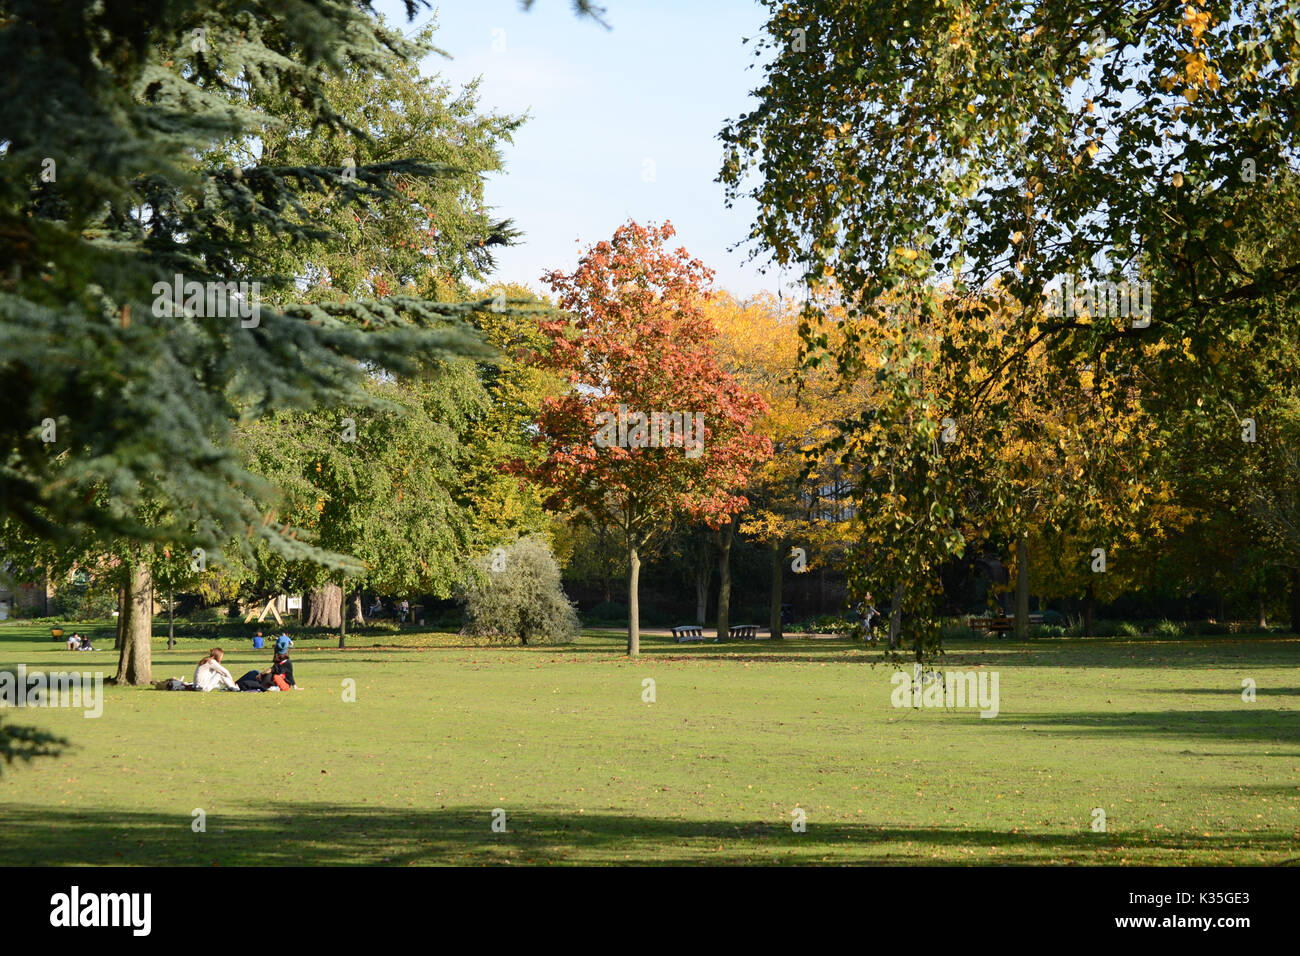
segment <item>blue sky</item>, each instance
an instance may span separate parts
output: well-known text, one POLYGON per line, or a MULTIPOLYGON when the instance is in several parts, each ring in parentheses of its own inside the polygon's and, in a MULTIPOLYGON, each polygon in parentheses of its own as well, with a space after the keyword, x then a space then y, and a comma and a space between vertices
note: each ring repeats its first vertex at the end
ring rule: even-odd
MULTIPOLYGON (((678 232, 677 241, 717 272, 716 285, 743 296, 778 284, 777 272, 761 275, 758 262, 746 262, 746 250, 729 251, 752 227, 752 206, 743 203, 727 211, 721 185, 714 182, 721 160, 721 144, 716 137, 724 122, 753 106, 748 94, 761 80, 751 48, 741 41, 759 33, 764 11, 755 0, 606 0, 608 29, 573 14, 569 0, 540 0, 525 14, 516 0, 473 0, 438 7, 436 43, 454 58, 430 57, 423 67, 457 85, 482 76, 480 108, 532 115, 505 152, 506 172, 488 181, 488 201, 502 214, 513 218, 524 234, 519 246, 498 253, 497 280, 522 282, 541 291, 540 275, 549 268, 572 269, 579 249, 607 237, 629 217, 641 222, 671 220, 678 232)), ((377 5, 391 20, 406 22, 399 2, 377 5)), ((405 30, 430 18, 427 11, 405 30)))

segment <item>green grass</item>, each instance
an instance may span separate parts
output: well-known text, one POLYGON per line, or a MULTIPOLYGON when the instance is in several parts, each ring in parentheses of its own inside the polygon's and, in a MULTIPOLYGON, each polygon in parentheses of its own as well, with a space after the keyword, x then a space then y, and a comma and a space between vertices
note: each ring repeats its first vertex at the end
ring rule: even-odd
MULTIPOLYGON (((951 646, 944 669, 987 668, 1000 672, 1001 716, 982 720, 974 710, 892 708, 890 674, 878 654, 835 639, 686 646, 644 637, 644 656, 633 663, 620 654, 622 635, 602 630, 564 648, 457 647, 452 634, 354 635, 355 648, 340 652, 322 639, 301 640, 294 653, 302 693, 195 695, 109 687, 102 719, 65 709, 0 710, 4 720, 46 728, 74 742, 65 756, 7 768, 0 780, 0 864, 627 863, 919 863, 1248 864, 1294 862, 1300 855, 1300 641, 1294 638, 1134 639, 967 643, 951 646), (1091 832, 1095 807, 1107 811, 1108 833, 1091 832), (1240 698, 1245 676, 1258 682, 1257 702, 1240 698), (807 833, 792 832, 791 811, 806 810, 807 833), (507 812, 507 833, 491 832, 491 812, 507 812), (191 811, 207 813, 207 833, 191 832, 191 811), (657 702, 642 702, 642 679, 655 679, 657 702), (346 678, 356 680, 356 703, 341 699, 346 678)), ((41 627, 0 626, 0 667, 115 669, 113 652, 67 653, 41 627)), ((156 640, 154 677, 189 676, 207 640, 184 639, 175 653, 156 640)), ((233 673, 266 666, 270 654, 223 638, 233 673)))

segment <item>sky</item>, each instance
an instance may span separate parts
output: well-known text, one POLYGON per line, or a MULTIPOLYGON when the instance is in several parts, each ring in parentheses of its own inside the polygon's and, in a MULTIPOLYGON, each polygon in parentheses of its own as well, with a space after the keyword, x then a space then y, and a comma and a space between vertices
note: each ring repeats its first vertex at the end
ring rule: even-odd
MULTIPOLYGON (((753 0, 605 0, 607 29, 573 13, 569 0, 537 0, 530 12, 521 11, 518 0, 471 0, 437 6, 435 43, 453 58, 431 57, 421 66, 457 86, 481 76, 480 110, 531 115, 504 150, 505 172, 488 179, 487 200, 499 214, 513 219, 524 234, 516 247, 498 251, 495 281, 516 281, 545 292, 539 276, 551 268, 572 271, 582 248, 608 237, 626 220, 673 222, 679 244, 716 271, 715 285, 743 297, 778 285, 778 272, 760 273, 760 263, 747 261, 748 245, 735 249, 753 227, 752 203, 725 208, 723 187, 714 181, 721 165, 722 145, 716 136, 726 121, 753 107, 749 92, 761 82, 752 46, 742 41, 759 33, 765 10, 753 0)), ((433 15, 428 10, 407 24, 402 4, 386 0, 375 6, 410 34, 433 15)))

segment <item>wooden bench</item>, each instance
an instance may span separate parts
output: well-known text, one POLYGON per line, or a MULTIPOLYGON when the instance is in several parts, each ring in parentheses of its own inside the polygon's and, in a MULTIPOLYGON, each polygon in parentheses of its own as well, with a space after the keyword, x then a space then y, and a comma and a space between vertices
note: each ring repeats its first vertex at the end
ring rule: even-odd
POLYGON ((1015 626, 1014 618, 1002 616, 996 617, 971 617, 969 623, 973 634, 978 631, 985 633, 995 633, 1002 637, 1013 631, 1015 626))
POLYGON ((738 625, 729 627, 729 639, 753 640, 757 638, 758 625, 738 625))
POLYGON ((704 641, 703 627, 697 626, 678 626, 671 629, 673 636, 678 643, 689 641, 704 641))

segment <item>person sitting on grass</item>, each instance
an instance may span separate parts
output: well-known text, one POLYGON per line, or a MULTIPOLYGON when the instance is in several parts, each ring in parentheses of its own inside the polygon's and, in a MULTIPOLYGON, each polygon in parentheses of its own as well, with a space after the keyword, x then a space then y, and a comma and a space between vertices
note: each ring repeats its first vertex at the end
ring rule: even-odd
POLYGON ((72 632, 67 639, 67 646, 68 650, 81 650, 81 641, 80 636, 77 632, 72 632))
POLYGON ((293 666, 288 654, 292 641, 283 633, 276 643, 272 666, 261 674, 263 685, 269 690, 273 689, 286 690, 290 688, 301 689, 296 684, 293 673, 293 666))
POLYGON ((231 674, 221 663, 224 653, 221 648, 213 648, 199 663, 195 670, 194 685, 196 691, 211 691, 219 687, 226 690, 235 691, 239 689, 231 674))
POLYGON ((86 651, 93 651, 94 649, 88 634, 84 636, 80 636, 79 646, 79 650, 86 651))

